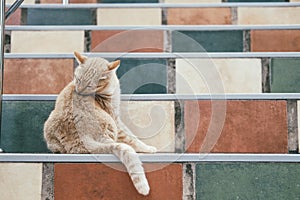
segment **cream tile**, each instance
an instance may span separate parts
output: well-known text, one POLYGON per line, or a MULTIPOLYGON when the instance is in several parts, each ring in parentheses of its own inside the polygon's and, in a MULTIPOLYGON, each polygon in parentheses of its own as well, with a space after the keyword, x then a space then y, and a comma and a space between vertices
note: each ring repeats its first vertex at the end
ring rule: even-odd
POLYGON ((174 119, 174 103, 165 101, 127 101, 121 103, 121 117, 123 121, 134 134, 138 136, 141 140, 150 145, 156 146, 159 152, 175 152, 174 140, 175 136, 174 119))
POLYGON ((290 0, 290 2, 300 2, 300 0, 290 0))
MULTIPOLYGON (((35 4, 35 0, 23 0, 25 1, 21 4, 35 4)), ((10 5, 14 3, 16 0, 6 0, 5 3, 10 5)))
POLYGON ((104 9, 98 9, 97 12, 97 24, 100 25, 161 25, 161 21, 162 21, 161 17, 162 13, 160 8, 106 8, 104 9))
POLYGON ((185 1, 181 0, 164 0, 164 3, 220 3, 223 1, 221 0, 183 0, 185 1))
POLYGON ((84 52, 84 31, 13 31, 11 38, 11 52, 14 53, 69 53, 75 50, 80 52, 84 52))
POLYGON ((27 163, 0 163, 0 178, 1 176, 0 187, 1 199, 6 200, 41 200, 42 175, 42 164, 32 163, 31 164, 27 163))
POLYGON ((276 24, 300 24, 300 7, 241 7, 239 8, 238 9, 238 24, 243 25, 253 24, 254 25, 276 24))
POLYGON ((262 93, 261 74, 261 63, 260 59, 176 59, 176 89, 177 93, 199 94, 200 93, 262 93))

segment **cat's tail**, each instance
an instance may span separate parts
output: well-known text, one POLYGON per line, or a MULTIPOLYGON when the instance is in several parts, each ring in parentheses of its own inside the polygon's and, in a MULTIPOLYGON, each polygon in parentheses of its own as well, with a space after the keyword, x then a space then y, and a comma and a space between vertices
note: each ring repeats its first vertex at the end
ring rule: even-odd
POLYGON ((144 195, 148 195, 150 190, 150 188, 141 162, 138 156, 138 155, 133 148, 128 145, 120 143, 116 144, 112 151, 121 161, 125 166, 128 172, 135 187, 140 194, 144 195))

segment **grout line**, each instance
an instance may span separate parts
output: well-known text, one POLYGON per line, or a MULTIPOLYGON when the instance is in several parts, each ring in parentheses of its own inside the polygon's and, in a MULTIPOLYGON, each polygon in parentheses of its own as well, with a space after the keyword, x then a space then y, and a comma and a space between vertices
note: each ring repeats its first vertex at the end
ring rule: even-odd
POLYGON ((183 195, 182 199, 185 200, 195 200, 196 198, 196 190, 195 185, 196 181, 195 178, 196 176, 195 165, 194 163, 184 163, 183 166, 183 195))
POLYGON ((271 84, 270 80, 271 72, 271 59, 269 58, 263 58, 261 59, 262 71, 262 92, 265 93, 270 93, 271 91, 271 84))
POLYGON ((176 100, 174 104, 175 108, 175 152, 178 153, 184 153, 185 151, 185 132, 184 113, 184 101, 182 101, 178 100, 177 102, 176 100))
POLYGON ((237 25, 238 21, 238 12, 237 14, 238 11, 236 7, 232 7, 234 8, 231 8, 231 21, 232 25, 237 25))
POLYGON ((287 103, 287 109, 288 127, 288 149, 290 153, 298 153, 298 125, 297 101, 295 100, 288 100, 287 103))
POLYGON ((251 31, 249 30, 244 30, 243 33, 243 52, 251 52, 251 31))
POLYGON ((42 186, 41 199, 44 200, 54 200, 54 164, 52 163, 43 163, 42 178, 42 186))

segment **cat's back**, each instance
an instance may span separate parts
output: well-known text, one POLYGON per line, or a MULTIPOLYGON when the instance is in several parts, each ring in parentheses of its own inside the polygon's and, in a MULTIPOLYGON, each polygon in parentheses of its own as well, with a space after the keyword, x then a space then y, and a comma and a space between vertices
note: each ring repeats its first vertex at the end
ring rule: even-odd
POLYGON ((75 87, 73 82, 70 82, 59 94, 57 97, 55 105, 55 111, 63 111, 67 109, 72 109, 72 102, 74 89, 75 87))

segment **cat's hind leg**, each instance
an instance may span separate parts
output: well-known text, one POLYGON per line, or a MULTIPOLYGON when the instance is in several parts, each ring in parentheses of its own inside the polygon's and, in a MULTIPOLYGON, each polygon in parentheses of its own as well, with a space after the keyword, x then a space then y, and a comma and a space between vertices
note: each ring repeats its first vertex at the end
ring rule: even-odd
POLYGON ((51 140, 47 142, 47 145, 48 149, 54 153, 67 153, 67 152, 60 142, 55 138, 52 138, 51 140))
POLYGON ((112 153, 117 156, 120 160, 125 166, 137 191, 141 194, 145 195, 149 194, 150 188, 143 169, 142 164, 138 156, 138 155, 132 147, 126 144, 122 143, 117 143, 110 139, 104 140, 102 141, 104 142, 98 142, 90 138, 85 138, 84 140, 85 146, 90 152, 91 153, 112 153))
POLYGON ((126 126, 123 122, 119 121, 118 126, 119 130, 118 135, 118 140, 116 141, 121 142, 130 145, 136 152, 145 153, 156 153, 157 151, 156 147, 151 146, 146 144, 137 138, 126 126))

